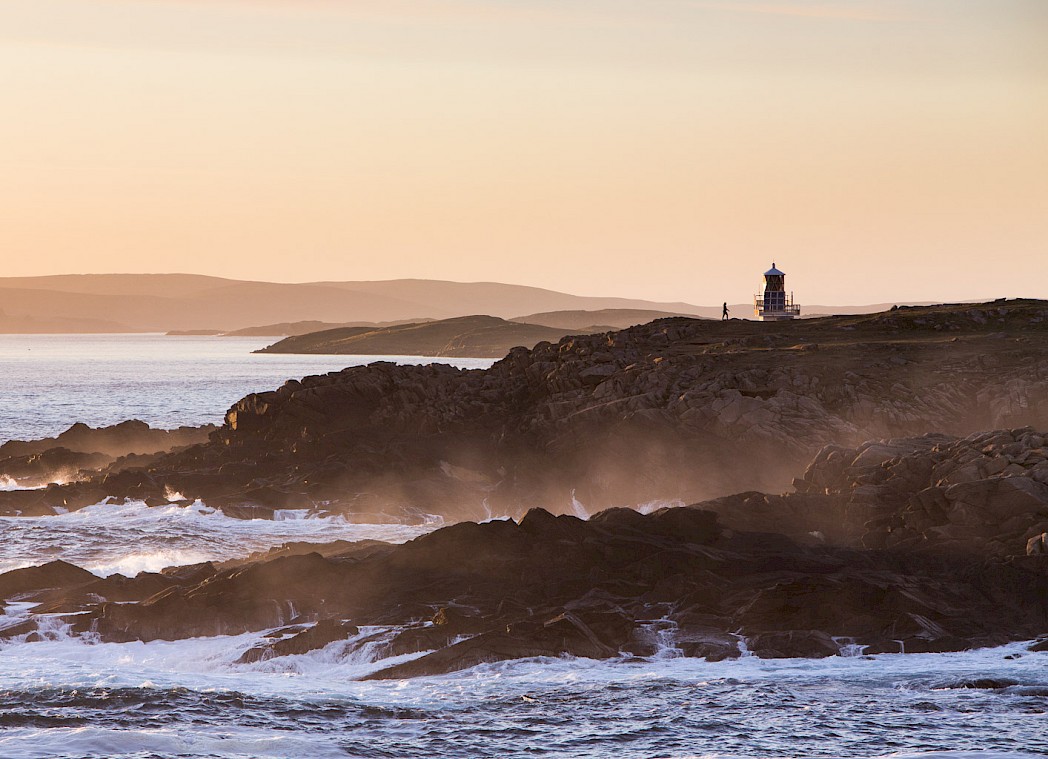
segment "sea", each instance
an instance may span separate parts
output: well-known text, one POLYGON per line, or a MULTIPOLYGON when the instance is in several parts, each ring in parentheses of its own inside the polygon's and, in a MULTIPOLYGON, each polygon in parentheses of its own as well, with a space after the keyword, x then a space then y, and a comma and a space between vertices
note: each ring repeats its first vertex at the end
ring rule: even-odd
MULTIPOLYGON (((869 656, 842 640, 841 655, 819 660, 762 660, 751 656, 715 663, 681 657, 670 625, 659 626, 657 655, 611 659, 541 658, 489 664, 448 675, 397 681, 360 681, 362 675, 411 656, 381 660, 381 645, 338 642, 318 651, 250 664, 234 663, 267 632, 177 641, 105 643, 88 636, 72 637, 59 618, 50 618, 43 641, 27 642, 24 635, 0 641, 0 759, 338 758, 620 757, 624 759, 732 759, 778 757, 892 757, 896 759, 1013 759, 1048 756, 1048 653, 1030 653, 1026 643, 960 653, 869 656), (968 687, 992 678, 1000 688, 968 687)), ((78 420, 97 426, 136 417, 161 428, 221 421, 224 411, 245 393, 275 388, 287 379, 375 361, 428 362, 422 357, 289 356, 251 354, 266 338, 170 337, 158 335, 64 336, 0 336, 0 441, 54 435, 78 420)), ((237 520, 201 502, 182 502, 160 506, 102 503, 60 516, 0 518, 0 572, 62 558, 102 576, 154 571, 167 566, 239 557, 289 541, 380 540, 404 542, 443 525, 438 516, 421 525, 352 524, 337 516, 285 510, 272 520, 237 520)), ((29 612, 29 605, 15 600, 0 614, 0 628, 16 623, 29 612)), ((478 359, 447 362, 481 369, 492 362, 478 359)), ((389 631, 363 627, 360 639, 389 631)))
POLYGON ((440 362, 466 368, 485 368, 494 363, 489 359, 453 359, 400 356, 354 356, 263 354, 253 353, 278 339, 261 337, 171 336, 156 334, 113 335, 0 335, 0 444, 10 439, 33 439, 54 436, 77 421, 96 427, 136 418, 160 429, 222 422, 225 411, 248 393, 276 389, 287 379, 325 373, 380 361, 400 363, 440 362))

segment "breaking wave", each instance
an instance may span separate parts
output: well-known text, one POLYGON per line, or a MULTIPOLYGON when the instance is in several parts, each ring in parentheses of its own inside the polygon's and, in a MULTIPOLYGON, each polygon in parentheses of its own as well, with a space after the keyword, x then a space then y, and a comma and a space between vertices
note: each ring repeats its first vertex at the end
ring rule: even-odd
POLYGON ((35 756, 68 757, 422 757, 529 756, 642 758, 877 757, 884 759, 1023 759, 1044 754, 1036 748, 1048 702, 1039 686, 1048 683, 1048 654, 1026 654, 1023 644, 964 653, 891 655, 810 660, 762 660, 752 657, 715 663, 675 657, 623 658, 609 661, 539 658, 481 665, 455 674, 402 681, 360 681, 361 675, 418 654, 382 660, 382 629, 365 627, 357 637, 310 653, 236 665, 238 655, 259 642, 262 633, 171 642, 96 643, 60 636, 38 643, 12 642, 0 645, 0 752, 7 759, 35 756), (1031 687, 991 690, 941 687, 945 681, 978 678, 1005 678, 1031 687))
POLYGON ((198 501, 189 505, 171 504, 151 507, 138 500, 120 504, 102 503, 60 515, 33 517, 0 517, 0 528, 4 537, 4 549, 0 564, 0 572, 61 559, 103 576, 119 573, 129 575, 142 571, 156 571, 168 566, 239 558, 291 541, 320 542, 373 539, 400 543, 442 526, 442 520, 436 517, 421 525, 377 524, 355 524, 340 516, 293 510, 279 511, 274 519, 237 520, 198 501))

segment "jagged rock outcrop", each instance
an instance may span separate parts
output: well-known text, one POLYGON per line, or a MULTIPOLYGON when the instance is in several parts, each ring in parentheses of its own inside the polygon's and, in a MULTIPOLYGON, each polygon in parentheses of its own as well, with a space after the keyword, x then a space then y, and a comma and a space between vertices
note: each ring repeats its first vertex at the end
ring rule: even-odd
POLYGON ((962 438, 938 434, 870 442, 855 448, 828 446, 822 450, 795 485, 799 492, 827 496, 840 510, 867 517, 861 537, 864 546, 915 549, 931 546, 959 548, 1004 555, 1045 553, 1043 535, 1048 529, 1048 435, 1029 427, 983 432, 962 438))
MULTIPOLYGON (((161 454, 205 442, 215 428, 212 424, 201 427, 182 427, 172 430, 154 429, 144 422, 133 420, 107 427, 93 428, 81 423, 75 424, 56 437, 32 441, 10 440, 0 446, 0 479, 11 481, 20 488, 38 488, 50 484, 90 478, 103 471, 116 472, 129 467, 142 467, 152 462, 161 454)), ((38 513, 50 513, 48 505, 58 505, 38 497, 38 513)), ((30 505, 25 511, 32 513, 35 509, 30 505)), ((8 496, 9 499, 26 498, 22 496, 8 496)))
POLYGON ((182 427, 170 430, 152 428, 143 421, 131 420, 105 427, 94 428, 82 423, 76 423, 56 437, 30 441, 9 440, 0 446, 0 459, 40 454, 55 448, 64 448, 74 452, 103 454, 114 458, 132 454, 145 454, 185 447, 206 441, 209 434, 215 429, 213 425, 198 427, 182 427))
POLYGON ((144 574, 132 579, 93 580, 71 573, 56 590, 53 579, 27 578, 25 570, 0 576, 0 588, 16 589, 23 600, 46 602, 46 612, 65 615, 73 630, 113 641, 168 639, 280 629, 262 638, 240 658, 243 664, 314 649, 341 641, 348 647, 369 645, 382 657, 421 652, 421 657, 376 672, 372 678, 406 677, 444 672, 502 659, 566 654, 596 658, 647 656, 667 650, 716 660, 743 655, 742 640, 758 657, 833 656, 845 645, 865 646, 870 653, 956 650, 1036 637, 1048 630, 1048 556, 994 557, 947 542, 937 552, 854 548, 813 543, 805 546, 781 534, 731 529, 705 507, 680 507, 646 514, 615 508, 586 521, 533 509, 520 520, 454 524, 400 546, 368 544, 335 553, 292 553, 228 568, 144 574), (386 632, 360 636, 364 625, 382 627, 386 632))
POLYGON ((114 458, 106 454, 78 452, 59 447, 27 455, 0 459, 0 475, 20 487, 31 488, 57 482, 62 482, 75 479, 85 472, 97 472, 114 462, 114 458))
MULTIPOLYGON (((247 508, 253 515, 277 508, 325 508, 367 519, 418 519, 429 512, 460 520, 495 514, 521 515, 533 504, 570 512, 574 499, 588 510, 658 501, 691 502, 748 489, 777 492, 826 443, 854 448, 865 440, 937 433, 964 436, 976 430, 1027 425, 1048 429, 1048 302, 1008 301, 987 304, 899 309, 873 316, 834 317, 775 324, 667 319, 613 333, 566 338, 528 350, 516 349, 487 371, 464 371, 445 366, 398 366, 381 363, 288 382, 278 390, 250 395, 237 403, 208 442, 135 468, 46 491, 37 502, 67 508, 97 502, 99 495, 158 499, 169 489, 223 508, 247 508)), ((12 507, 13 495, 0 494, 0 509, 12 507)))

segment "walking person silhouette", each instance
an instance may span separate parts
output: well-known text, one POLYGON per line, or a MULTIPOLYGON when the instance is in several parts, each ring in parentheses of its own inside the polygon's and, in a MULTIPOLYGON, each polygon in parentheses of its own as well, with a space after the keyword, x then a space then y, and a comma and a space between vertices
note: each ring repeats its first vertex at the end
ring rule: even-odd
POLYGON ((722 320, 729 320, 729 311, 726 301, 723 305, 722 316, 722 320))

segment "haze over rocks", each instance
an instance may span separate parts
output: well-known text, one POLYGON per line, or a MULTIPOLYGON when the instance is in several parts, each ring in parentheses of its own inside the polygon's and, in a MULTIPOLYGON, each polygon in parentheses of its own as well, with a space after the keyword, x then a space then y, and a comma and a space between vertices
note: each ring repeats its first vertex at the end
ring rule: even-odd
MULTIPOLYGON (((399 678, 435 674, 508 658, 569 655, 597 658, 664 655, 704 657, 714 661, 753 653, 764 658, 830 656, 863 649, 868 653, 950 651, 1033 638, 1048 630, 1048 554, 999 554, 930 535, 922 551, 861 547, 875 525, 851 538, 829 539, 815 532, 800 535, 788 508, 751 509, 758 494, 742 494, 728 510, 725 501, 656 510, 647 516, 621 507, 596 514, 589 521, 532 508, 520 521, 464 522, 397 546, 368 541, 327 546, 293 545, 221 567, 208 564, 125 577, 96 578, 62 562, 0 575, 4 597, 39 603, 33 616, 1 632, 0 638, 39 635, 36 613, 58 614, 74 633, 114 641, 169 639, 259 632, 237 663, 242 665, 330 646, 335 656, 366 655, 377 661, 371 678, 399 678), (731 526, 757 517, 761 532, 731 526), (412 653, 411 661, 382 662, 412 653)), ((813 526, 830 527, 836 515, 825 507, 807 515, 813 526)), ((782 497, 811 507, 818 498, 811 494, 782 497)))
MULTIPOLYGON (((461 370, 442 365, 406 366, 379 363, 288 382, 278 390, 250 395, 233 406, 209 442, 161 457, 143 467, 117 466, 82 482, 48 488, 35 495, 38 507, 78 508, 107 497, 160 498, 169 490, 228 509, 263 514, 275 508, 324 508, 360 519, 417 519, 428 513, 455 519, 482 518, 491 514, 520 515, 535 505, 566 512, 662 502, 692 502, 745 490, 782 491, 823 445, 857 446, 867 440, 937 433, 961 436, 987 429, 1048 425, 1048 303, 1033 300, 986 304, 902 309, 871 316, 835 317, 780 324, 667 319, 617 332, 568 338, 512 352, 488 370, 461 370)), ((0 509, 9 508, 12 494, 0 494, 0 509)))

